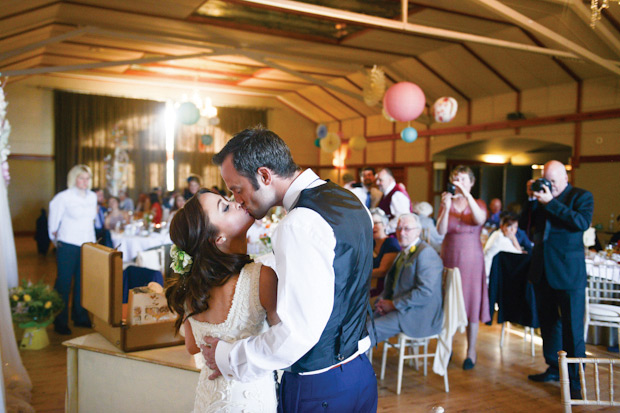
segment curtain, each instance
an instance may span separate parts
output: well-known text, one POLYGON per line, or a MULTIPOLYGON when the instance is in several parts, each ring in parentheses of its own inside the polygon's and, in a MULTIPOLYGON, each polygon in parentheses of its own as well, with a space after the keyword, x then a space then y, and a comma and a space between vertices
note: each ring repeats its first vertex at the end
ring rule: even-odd
POLYGON ((127 189, 130 197, 136 198, 139 192, 150 192, 154 186, 165 186, 165 152, 164 103, 146 100, 130 99, 54 91, 55 142, 55 159, 56 193, 66 188, 66 176, 71 167, 79 163, 87 164, 93 170, 93 187, 106 187, 109 181, 106 177, 106 157, 112 157, 121 149, 127 150, 129 157, 127 189))
POLYGON ((8 292, 10 279, 12 288, 16 285, 13 280, 17 280, 17 260, 7 193, 4 179, 0 175, 0 363, 3 375, 0 379, 2 390, 0 394, 0 408, 6 406, 6 412, 35 412, 29 404, 32 386, 29 376, 22 363, 15 338, 13 327, 8 292))

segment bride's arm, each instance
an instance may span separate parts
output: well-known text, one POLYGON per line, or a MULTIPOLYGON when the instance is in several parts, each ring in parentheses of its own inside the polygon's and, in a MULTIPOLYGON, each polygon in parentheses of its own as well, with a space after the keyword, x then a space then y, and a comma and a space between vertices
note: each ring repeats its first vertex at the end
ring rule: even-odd
POLYGON ((267 320, 271 326, 278 324, 280 320, 276 311, 277 297, 277 277, 273 269, 267 266, 263 265, 261 269, 259 284, 259 296, 261 304, 266 311, 267 315, 267 320))
POLYGON ((188 319, 184 323, 183 327, 185 330, 185 345, 188 352, 193 355, 200 352, 200 350, 197 345, 195 341, 191 326, 191 325, 188 319))

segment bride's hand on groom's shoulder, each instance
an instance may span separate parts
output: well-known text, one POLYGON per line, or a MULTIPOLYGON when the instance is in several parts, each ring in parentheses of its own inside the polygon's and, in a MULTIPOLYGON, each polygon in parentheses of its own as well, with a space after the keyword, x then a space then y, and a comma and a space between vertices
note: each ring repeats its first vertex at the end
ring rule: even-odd
POLYGON ((201 352, 205 360, 206 365, 214 372, 208 377, 211 381, 212 380, 222 375, 216 363, 215 354, 216 349, 217 345, 220 340, 217 338, 206 336, 204 338, 205 345, 200 345, 201 352))

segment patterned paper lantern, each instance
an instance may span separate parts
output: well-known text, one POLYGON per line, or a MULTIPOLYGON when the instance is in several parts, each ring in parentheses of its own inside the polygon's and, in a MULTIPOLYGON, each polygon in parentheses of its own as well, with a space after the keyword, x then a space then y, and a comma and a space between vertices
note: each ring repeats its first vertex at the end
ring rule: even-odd
POLYGON ((443 123, 449 122, 454 119, 457 112, 458 105, 456 99, 449 97, 442 97, 437 99, 433 105, 434 118, 436 122, 443 123))
POLYGON ((353 136, 349 141, 349 146, 352 150, 356 150, 357 151, 362 150, 366 147, 367 143, 365 137, 361 136, 353 136))
POLYGON ((418 133, 416 129, 412 127, 407 127, 402 130, 400 135, 402 140, 408 143, 412 143, 413 142, 417 139, 418 135, 418 133))
POLYGON ((320 147, 324 152, 331 153, 335 152, 339 148, 341 144, 341 140, 337 133, 329 132, 324 138, 320 140, 320 147))
POLYGON ((409 82, 399 82, 390 87, 384 95, 383 104, 388 114, 393 118, 399 121, 404 122, 412 121, 421 115, 425 107, 425 96, 421 88, 416 84, 409 82))

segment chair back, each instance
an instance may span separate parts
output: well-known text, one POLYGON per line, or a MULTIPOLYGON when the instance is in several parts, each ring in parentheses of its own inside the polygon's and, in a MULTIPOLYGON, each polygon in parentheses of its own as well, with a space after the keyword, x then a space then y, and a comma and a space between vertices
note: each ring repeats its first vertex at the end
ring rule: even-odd
POLYGON ((600 358, 568 358, 565 351, 558 351, 560 372, 561 400, 564 412, 572 412, 572 405, 620 406, 620 401, 614 388, 614 383, 617 378, 620 371, 620 359, 600 358), (568 370, 568 364, 578 364, 578 370, 581 387, 581 392, 582 400, 572 399, 570 391, 570 382, 568 370), (586 376, 584 366, 588 364, 592 365, 593 373, 586 376))
POLYGON ((165 247, 161 245, 161 247, 154 249, 143 251, 138 252, 136 260, 136 264, 138 267, 142 267, 161 272, 162 274, 166 274, 165 255, 165 247))

